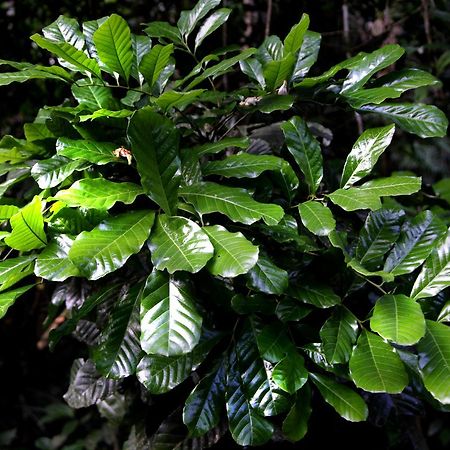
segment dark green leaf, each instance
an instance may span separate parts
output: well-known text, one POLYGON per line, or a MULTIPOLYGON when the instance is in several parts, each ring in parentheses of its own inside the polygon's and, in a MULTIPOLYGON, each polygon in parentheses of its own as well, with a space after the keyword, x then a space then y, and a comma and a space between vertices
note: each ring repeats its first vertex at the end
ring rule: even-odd
POLYGON ((279 362, 273 369, 272 378, 275 383, 282 389, 288 393, 293 394, 301 388, 306 383, 308 376, 308 372, 304 366, 304 358, 296 352, 289 352, 286 357, 279 362))
POLYGON ((148 84, 150 89, 154 86, 162 72, 165 67, 166 67, 173 52, 173 44, 171 44, 164 46, 157 44, 152 48, 150 52, 144 55, 140 64, 139 69, 148 84))
POLYGON ((308 421, 312 411, 311 404, 311 389, 307 383, 297 394, 295 403, 294 404, 283 422, 282 429, 283 433, 290 441, 295 442, 299 441, 306 435, 308 428, 308 421))
POLYGON ((251 289, 268 294, 281 295, 288 288, 288 273, 284 270, 276 266, 268 257, 260 255, 254 267, 247 273, 248 284, 251 289))
POLYGON ((0 320, 5 315, 8 309, 17 299, 19 297, 33 287, 35 285, 28 285, 23 287, 22 287, 9 291, 0 293, 0 320))
POLYGON ((193 30, 201 19, 207 15, 209 11, 210 11, 220 4, 221 0, 199 0, 192 10, 186 11, 182 11, 179 19, 177 23, 178 28, 181 34, 186 38, 193 30))
POLYGON ((177 27, 175 27, 166 22, 160 22, 156 21, 151 23, 143 30, 151 37, 167 39, 172 42, 178 44, 182 44, 181 34, 177 27))
POLYGON ((303 225, 311 232, 319 236, 325 236, 335 229, 336 223, 334 218, 330 209, 321 203, 316 201, 310 200, 299 205, 299 212, 303 225))
POLYGON ((116 162, 120 160, 114 155, 114 150, 118 147, 115 144, 107 142, 100 142, 94 141, 63 138, 59 138, 56 145, 56 150, 58 155, 66 157, 73 160, 77 160, 88 161, 95 164, 102 165, 112 162, 116 162))
POLYGON ((301 286, 290 287, 288 294, 301 301, 304 303, 311 304, 319 308, 328 308, 341 303, 340 297, 334 293, 332 289, 326 285, 313 284, 302 282, 301 286))
POLYGON ((303 42, 299 52, 292 76, 291 81, 293 83, 297 82, 306 75, 317 60, 321 42, 321 36, 319 33, 308 31, 306 31, 303 38, 303 42))
POLYGON ((255 58, 247 58, 246 60, 240 61, 240 67, 243 73, 245 74, 253 80, 257 82, 263 90, 265 88, 266 84, 263 73, 263 68, 261 63, 255 58))
POLYGON ((270 61, 266 63, 263 69, 263 74, 265 79, 267 91, 271 92, 280 87, 283 83, 288 81, 291 77, 294 67, 296 60, 295 56, 289 52, 283 59, 270 61))
POLYGON ((195 52, 203 41, 203 40, 226 22, 231 12, 231 9, 225 8, 221 8, 209 16, 204 22, 201 26, 195 38, 195 52))
POLYGON ((376 210, 381 208, 381 202, 378 194, 369 189, 353 188, 347 189, 339 189, 328 195, 328 196, 333 203, 339 206, 346 211, 353 211, 361 209, 365 209, 376 210))

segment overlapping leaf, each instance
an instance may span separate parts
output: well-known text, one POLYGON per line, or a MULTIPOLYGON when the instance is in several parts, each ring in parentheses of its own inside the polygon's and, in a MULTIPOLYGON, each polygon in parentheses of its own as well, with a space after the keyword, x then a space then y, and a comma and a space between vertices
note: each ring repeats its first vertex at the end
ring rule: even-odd
POLYGON ((300 216, 303 224, 309 231, 319 236, 325 236, 335 229, 336 223, 331 211, 328 207, 317 201, 310 200, 299 205, 300 216))

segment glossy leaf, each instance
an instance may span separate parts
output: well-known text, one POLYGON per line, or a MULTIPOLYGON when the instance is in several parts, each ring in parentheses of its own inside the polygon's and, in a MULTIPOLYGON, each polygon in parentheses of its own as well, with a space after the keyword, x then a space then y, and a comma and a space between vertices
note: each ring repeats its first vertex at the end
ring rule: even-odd
POLYGON ((173 26, 166 22, 155 21, 150 23, 144 30, 150 37, 153 37, 167 39, 171 42, 181 45, 182 41, 180 32, 178 28, 173 26))
POLYGON ((403 225, 400 236, 391 252, 389 254, 385 263, 384 270, 391 273, 396 276, 410 273, 422 264, 431 252, 437 239, 443 236, 446 231, 445 225, 433 216, 430 211, 423 211, 411 220, 403 225))
POLYGON ((79 270, 68 257, 69 251, 74 241, 69 235, 59 234, 51 241, 39 255, 36 260, 35 273, 36 275, 48 280, 55 281, 63 281, 72 276, 79 276, 79 270))
POLYGON ((378 299, 375 305, 370 322, 371 329, 379 334, 384 338, 401 345, 412 345, 418 342, 425 334, 425 319, 419 304, 405 295, 399 294, 397 295, 385 295, 378 299))
POLYGON ((194 7, 192 10, 186 11, 182 11, 179 19, 177 23, 178 28, 184 37, 188 36, 193 30, 201 19, 207 15, 207 13, 220 4, 221 0, 200 0, 194 7))
POLYGON ((406 68, 401 70, 389 73, 377 79, 374 84, 377 86, 387 87, 396 90, 400 92, 404 92, 410 89, 415 89, 424 86, 432 86, 441 83, 438 79, 428 72, 414 68, 406 68))
POLYGON ((54 22, 42 29, 42 32, 46 38, 54 42, 66 42, 72 45, 79 50, 82 50, 85 44, 85 40, 78 23, 76 19, 74 19, 60 15, 54 22))
POLYGON ((291 29, 284 40, 284 54, 293 53, 297 52, 302 46, 305 33, 308 28, 310 20, 308 14, 303 14, 299 22, 291 28, 291 29))
POLYGON ((17 82, 21 83, 33 79, 53 79, 61 81, 67 81, 68 76, 66 75, 67 73, 60 67, 49 67, 37 66, 31 68, 22 70, 17 72, 4 72, 0 73, 0 86, 6 86, 12 83, 17 82))
POLYGON ((311 304, 319 308, 328 308, 341 303, 340 297, 336 294, 333 291, 330 287, 324 284, 314 284, 303 282, 300 286, 290 287, 288 294, 304 303, 311 304))
POLYGON ((328 196, 333 203, 339 206, 346 211, 353 211, 363 209, 378 210, 381 206, 380 198, 376 193, 369 189, 363 189, 354 187, 356 188, 343 189, 339 189, 328 195, 328 196))
POLYGON ((92 357, 98 371, 104 376, 115 379, 119 379, 127 377, 135 373, 137 365, 142 355, 139 338, 140 333, 139 316, 139 309, 140 293, 142 284, 137 284, 132 287, 123 294, 115 304, 105 328, 100 335, 100 342, 98 346, 94 348, 92 357))
POLYGON ((67 178, 76 170, 81 170, 86 167, 86 163, 82 160, 71 160, 63 156, 56 155, 48 159, 39 161, 32 167, 31 174, 38 184, 41 189, 51 188, 56 186, 63 182, 67 178))
POLYGON ((167 91, 160 95, 154 102, 165 112, 169 111, 173 108, 177 109, 182 110, 196 101, 198 98, 204 91, 204 89, 198 89, 194 90, 185 92, 167 91))
POLYGON ((263 67, 261 63, 255 58, 249 58, 239 62, 242 72, 255 81, 259 84, 262 89, 264 89, 266 85, 263 72, 263 67))
POLYGON ((332 378, 314 373, 309 375, 326 402, 332 406, 341 417, 351 422, 355 422, 366 421, 368 414, 368 409, 366 404, 361 396, 348 387, 337 382, 332 378))
POLYGON ((167 213, 173 215, 176 211, 178 186, 180 181, 180 162, 178 154, 179 134, 172 121, 154 112, 149 108, 143 108, 136 112, 131 119, 128 129, 128 136, 131 142, 133 155, 136 160, 138 170, 145 193, 167 213))
POLYGON ((351 151, 347 157, 344 167, 341 180, 341 187, 346 188, 351 186, 356 182, 370 173, 370 172, 375 165, 379 157, 391 142, 395 131, 395 125, 390 125, 382 128, 374 128, 364 131, 355 143, 351 151))
POLYGON ((338 307, 326 321, 320 330, 320 335, 323 345, 323 349, 328 362, 331 364, 343 364, 349 361, 353 346, 356 341, 358 330, 358 323, 356 317, 346 308, 338 307))
POLYGON ((281 125, 285 138, 287 148, 294 158, 304 175, 307 183, 310 189, 310 193, 315 194, 323 176, 322 159, 321 149, 319 143, 311 133, 308 128, 305 121, 297 116, 294 117, 281 125))
POLYGON ((221 8, 210 15, 204 22, 201 26, 195 38, 195 51, 200 46, 204 39, 225 23, 228 19, 232 9, 225 8, 221 8))
POLYGON ((0 262, 0 292, 5 290, 12 286, 25 277, 33 273, 33 262, 36 256, 31 255, 29 256, 20 256, 13 258, 9 258, 0 262))
POLYGON ((233 137, 222 139, 215 142, 209 142, 205 144, 194 147, 190 149, 184 150, 191 153, 198 157, 204 156, 210 154, 215 154, 219 153, 224 150, 232 147, 236 147, 244 149, 250 145, 250 140, 246 137, 233 137))
POLYGON ((143 75, 139 71, 139 67, 143 57, 149 52, 151 51, 152 41, 149 37, 139 35, 131 34, 132 41, 133 61, 132 60, 131 76, 137 80, 142 87, 144 80, 143 75))
MULTIPOLYGON (((279 363, 288 354, 292 354, 296 352, 296 349, 287 333, 286 327, 281 322, 276 321, 266 325, 254 315, 250 320, 253 332, 261 358, 273 364, 279 363)), ((265 299, 268 304, 270 300, 265 299)), ((262 295, 260 298, 264 298, 262 295)))
POLYGON ((128 82, 131 72, 133 58, 131 33, 127 23, 124 19, 116 14, 112 14, 93 34, 93 38, 99 58, 110 70, 116 73, 128 82))
POLYGON ((400 223, 405 213, 387 209, 382 209, 369 214, 361 231, 355 253, 355 256, 359 263, 369 270, 374 271, 381 268, 383 264, 383 258, 393 245, 400 233, 400 223))
POLYGON ((202 166, 202 172, 204 176, 213 175, 219 175, 228 178, 232 177, 239 178, 255 178, 265 171, 278 171, 282 169, 284 159, 270 155, 256 155, 245 153, 241 153, 241 154, 229 156, 222 160, 208 162, 202 166))
POLYGON ((284 214, 283 210, 280 206, 273 204, 262 203, 255 201, 245 189, 230 187, 210 182, 203 182, 180 188, 180 195, 189 203, 191 203, 200 214, 205 214, 219 212, 229 217, 232 221, 247 224, 251 224, 261 219, 268 225, 275 225, 280 221, 284 214))
POLYGON ((431 137, 442 137, 446 135, 448 121, 443 112, 436 107, 431 105, 417 104, 384 103, 379 105, 366 105, 361 107, 359 111, 374 113, 378 114, 394 122, 406 131, 417 135, 424 138, 431 137))
POLYGON ((208 261, 212 258, 214 250, 213 246, 208 237, 207 233, 194 222, 183 217, 172 217, 161 213, 158 217, 156 225, 151 234, 148 243, 151 254, 152 262, 156 269, 161 270, 167 269, 170 274, 176 271, 183 270, 193 273, 197 272, 205 266, 208 261))
POLYGON ((132 115, 134 113, 127 109, 125 109, 114 111, 107 109, 99 109, 91 114, 83 115, 79 115, 80 122, 85 122, 89 120, 92 121, 97 119, 106 117, 109 118, 126 118, 132 115))
POLYGON ((325 236, 335 229, 336 223, 331 211, 328 207, 317 201, 310 200, 299 205, 299 212, 303 225, 311 232, 319 236, 325 236))
POLYGON ((137 184, 125 182, 120 183, 109 181, 103 178, 89 178, 76 181, 70 188, 64 190, 60 190, 52 199, 61 201, 71 207, 79 207, 101 209, 109 210, 116 202, 121 202, 127 204, 133 203, 137 196, 143 193, 142 188, 137 184))
POLYGON ((117 147, 115 144, 107 142, 102 142, 64 138, 63 137, 58 139, 56 146, 57 155, 63 156, 72 160, 77 160, 88 161, 95 164, 102 165, 106 164, 110 162, 115 162, 119 161, 113 152, 117 147))
POLYGON ((450 386, 449 382, 450 376, 450 328, 443 324, 427 320, 426 323, 426 332, 425 337, 418 343, 419 357, 419 364, 422 377, 426 388, 437 400, 446 405, 450 404, 450 386))
POLYGON ((69 257, 82 275, 91 280, 95 280, 122 267, 130 256, 138 252, 148 237, 154 221, 154 211, 140 211, 128 212, 106 220, 101 223, 91 231, 84 231, 76 237, 69 252, 69 257))
POLYGON ((276 89, 281 87, 283 83, 288 81, 291 77, 294 67, 296 59, 294 55, 289 52, 286 56, 279 60, 275 60, 267 62, 263 68, 263 74, 265 79, 266 85, 266 89, 269 91, 273 91, 276 89))
POLYGON ((72 94, 79 103, 81 105, 91 111, 96 111, 100 109, 113 109, 115 102, 110 88, 106 87, 101 84, 95 84, 88 81, 78 80, 77 83, 72 85, 72 94))
POLYGON ((164 46, 157 44, 151 50, 151 51, 144 55, 142 59, 140 64, 139 69, 150 88, 154 86, 162 72, 165 67, 166 67, 173 52, 173 44, 171 44, 164 46))
POLYGON ((23 294, 33 287, 35 285, 29 285, 12 290, 5 292, 0 292, 0 320, 5 315, 10 306, 12 306, 17 299, 23 294))
POLYGON ((211 260, 207 263, 207 268, 213 275, 225 277, 235 277, 239 275, 244 274, 254 267, 258 259, 259 252, 259 248, 246 239, 243 234, 239 232, 235 233, 230 232, 220 225, 202 227, 202 229, 207 235, 214 248, 214 255, 211 260))
POLYGON ((415 281, 410 296, 415 299, 432 297, 436 295, 445 288, 449 286, 450 280, 450 231, 447 231, 447 233, 435 246, 431 253, 428 257, 421 271, 415 281))
POLYGON ((22 251, 28 251, 44 247, 48 243, 44 229, 44 221, 42 213, 43 205, 39 197, 35 196, 33 200, 29 204, 25 206, 10 218, 10 223, 12 230, 9 236, 6 237, 4 241, 8 246, 14 249, 22 251))
POLYGON ((259 292, 263 292, 267 294, 281 295, 288 288, 288 273, 284 270, 278 267, 266 256, 260 255, 257 262, 247 275, 248 283, 249 287, 259 292))
POLYGON ((373 333, 364 330, 360 335, 349 362, 350 374, 356 386, 370 392, 382 392, 394 394, 402 392, 408 383, 408 377, 403 364, 400 358, 393 348, 380 337, 373 333))
POLYGON ((305 368, 304 364, 304 360, 302 356, 295 352, 291 352, 275 366, 273 370, 272 377, 273 381, 282 389, 288 393, 293 394, 301 388, 306 383, 308 376, 308 372, 305 368))
POLYGON ((142 294, 140 315, 141 319, 141 347, 148 354, 167 356, 174 356, 190 353, 199 342, 202 322, 202 318, 197 311, 196 307, 185 285, 170 278, 166 273, 155 270, 148 277, 142 294))
POLYGON ((308 422, 312 411, 311 404, 311 389, 307 383, 297 394, 295 402, 285 419, 282 426, 283 435, 292 442, 296 442, 302 439, 306 434, 308 430, 308 422))
POLYGON ((378 196, 387 196, 410 195, 420 190, 421 186, 421 177, 411 176, 392 176, 385 178, 378 178, 367 182, 360 186, 360 190, 368 191, 378 196))
POLYGON ((321 42, 321 36, 319 33, 308 31, 306 31, 303 37, 303 42, 299 52, 292 76, 291 80, 292 84, 297 82, 306 75, 317 60, 321 42))
POLYGON ((204 434, 218 425, 225 397, 226 375, 226 368, 225 361, 223 361, 201 380, 190 394, 186 401, 183 411, 183 421, 188 428, 191 436, 196 437, 204 434))

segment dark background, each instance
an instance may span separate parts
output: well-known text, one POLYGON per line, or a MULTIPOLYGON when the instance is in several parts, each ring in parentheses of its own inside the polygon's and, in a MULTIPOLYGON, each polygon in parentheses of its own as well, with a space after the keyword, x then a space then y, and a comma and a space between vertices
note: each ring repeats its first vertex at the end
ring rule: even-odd
MULTIPOLYGON (((434 0, 397 1, 273 0, 271 15, 267 14, 268 1, 264 0, 223 0, 223 5, 235 9, 224 32, 216 32, 207 42, 205 50, 229 44, 257 46, 263 41, 270 17, 270 33, 284 37, 292 25, 298 22, 302 12, 307 12, 311 19, 310 29, 322 33, 322 46, 318 62, 312 71, 312 75, 322 72, 335 63, 360 51, 371 51, 386 43, 398 43, 406 48, 406 56, 400 64, 426 69, 444 81, 442 87, 433 90, 419 89, 410 100, 435 103, 449 115, 450 43, 450 2, 434 0)), ((62 394, 67 390, 69 369, 75 356, 83 356, 83 347, 74 340, 65 339, 52 354, 47 348, 38 351, 37 343, 41 338, 49 300, 46 293, 37 289, 33 294, 19 300, 0 323, 0 448, 23 449, 120 449, 116 432, 102 420, 94 408, 73 412, 62 402, 62 394)), ((416 401, 413 397, 393 400, 382 395, 374 395, 367 399, 376 409, 387 413, 370 417, 369 423, 352 424, 338 417, 331 408, 321 402, 315 405, 308 436, 298 444, 272 443, 266 449, 312 449, 330 446, 352 449, 420 449, 441 450, 450 448, 450 423, 448 415, 416 401)), ((180 10, 192 8, 193 1, 95 0, 8 0, 0 3, 0 58, 47 64, 49 56, 31 44, 29 36, 39 31, 62 14, 77 18, 82 21, 101 17, 115 12, 123 16, 135 32, 141 31, 141 24, 155 20, 175 22, 180 10)), ((410 169, 423 176, 425 183, 430 184, 450 174, 450 149, 448 138, 426 140, 400 133, 382 169, 387 172, 410 169)), ((25 85, 13 84, 0 89, 0 133, 22 136, 22 123, 32 120, 40 105, 57 105, 69 94, 64 87, 50 81, 32 81, 25 85)), ((336 132, 338 142, 345 150, 352 143, 357 132, 357 124, 353 115, 342 119, 337 111, 311 109, 304 111, 309 117, 327 125, 336 132)), ((230 449, 235 448, 227 435, 216 448, 230 449)), ((158 425, 158 412, 153 416, 153 427, 158 425)))

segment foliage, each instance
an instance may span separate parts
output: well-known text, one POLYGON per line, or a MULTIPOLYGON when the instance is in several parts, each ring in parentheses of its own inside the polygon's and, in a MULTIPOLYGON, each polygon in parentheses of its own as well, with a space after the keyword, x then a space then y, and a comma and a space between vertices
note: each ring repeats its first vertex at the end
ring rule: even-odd
MULTIPOLYGON (((123 18, 115 14, 82 24, 62 16, 31 39, 58 59, 58 67, 3 61, 14 70, 0 74, 0 85, 45 78, 66 82, 74 96, 59 106, 42 108, 23 139, 6 136, 1 139, 0 161, 4 178, 1 202, 2 248, 8 255, 0 265, 0 315, 30 288, 32 273, 54 292, 65 290, 67 298, 49 311, 49 322, 62 312, 68 320, 49 334, 51 347, 73 331, 89 346, 89 359, 75 358, 66 400, 73 409, 121 403, 124 390, 134 405, 140 401, 136 385, 124 380, 131 376, 154 399, 182 386, 189 391, 178 407, 149 438, 142 434, 142 418, 131 406, 133 425, 126 445, 166 449, 207 447, 222 437, 227 426, 235 442, 242 446, 266 444, 280 425, 285 438, 296 442, 306 436, 312 395, 319 396, 347 421, 358 422, 368 419, 367 401, 373 393, 400 394, 409 386, 417 397, 443 411, 450 405, 448 302, 450 235, 446 210, 424 196, 421 178, 410 172, 378 176, 377 162, 392 141, 397 128, 424 138, 445 136, 447 128, 446 116, 435 106, 394 101, 407 90, 439 83, 432 75, 419 70, 383 72, 401 58, 404 49, 394 44, 341 61, 319 76, 307 76, 319 53, 320 35, 310 30, 307 14, 283 38, 268 36, 258 48, 224 48, 204 56, 201 45, 228 19, 231 10, 220 7, 220 0, 202 0, 191 10, 182 12, 176 26, 160 21, 145 25, 145 35, 134 35, 123 18), (361 114, 378 123, 360 134, 344 162, 333 157, 323 136, 333 132, 299 115, 303 104, 317 101, 361 114), (80 279, 90 295, 73 302, 73 277, 80 279), (236 90, 223 90, 219 79, 236 77, 236 90), (178 57, 192 56, 190 71, 178 63, 178 57)), ((435 186, 435 193, 448 201, 448 183, 444 180, 435 186)))

